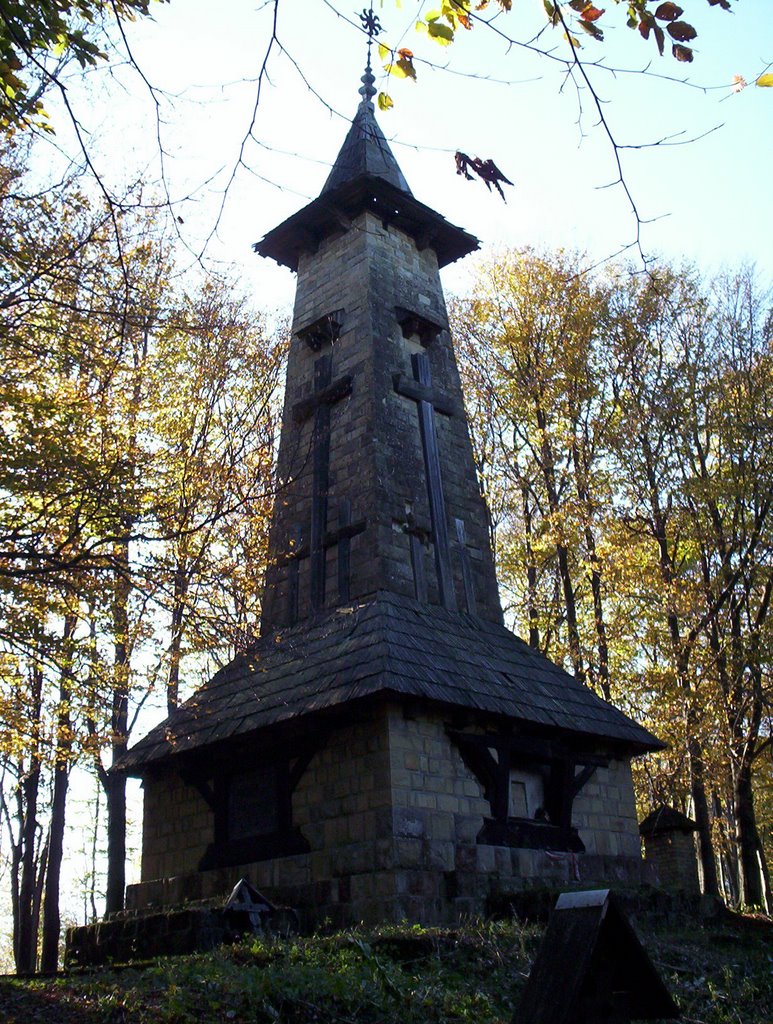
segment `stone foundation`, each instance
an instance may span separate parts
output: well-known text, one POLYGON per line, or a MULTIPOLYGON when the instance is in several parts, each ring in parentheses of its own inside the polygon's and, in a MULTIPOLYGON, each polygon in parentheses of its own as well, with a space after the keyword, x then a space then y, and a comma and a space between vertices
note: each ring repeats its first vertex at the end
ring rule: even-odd
POLYGON ((64 968, 82 967, 113 962, 120 963, 159 956, 176 955, 213 949, 225 942, 234 941, 238 936, 226 921, 222 910, 206 907, 186 907, 150 914, 124 913, 93 925, 68 928, 66 934, 64 968))
POLYGON ((428 924, 449 924, 466 915, 484 914, 487 902, 498 893, 548 886, 635 885, 641 881, 640 847, 629 764, 620 760, 598 769, 575 799, 573 820, 587 852, 575 854, 477 844, 476 839, 490 807, 475 776, 469 771, 448 734, 445 720, 439 713, 409 713, 396 703, 373 708, 357 722, 338 729, 313 758, 293 795, 293 822, 311 846, 310 852, 207 871, 197 871, 198 862, 212 839, 211 813, 199 793, 176 778, 147 781, 143 843, 142 882, 127 889, 127 907, 134 911, 226 896, 241 875, 274 902, 297 908, 303 928, 408 920, 428 924))

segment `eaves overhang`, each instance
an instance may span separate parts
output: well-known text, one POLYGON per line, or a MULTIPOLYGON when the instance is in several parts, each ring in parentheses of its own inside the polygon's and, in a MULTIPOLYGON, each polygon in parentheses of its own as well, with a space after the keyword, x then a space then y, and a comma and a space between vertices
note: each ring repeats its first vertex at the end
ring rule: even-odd
POLYGON ((323 194, 271 231, 253 246, 255 252, 297 272, 300 255, 304 252, 314 252, 325 239, 348 230, 356 217, 367 211, 380 219, 385 226, 394 226, 411 237, 419 249, 431 248, 436 252, 439 268, 443 267, 478 249, 479 241, 475 236, 453 224, 411 195, 376 175, 363 175, 323 194))

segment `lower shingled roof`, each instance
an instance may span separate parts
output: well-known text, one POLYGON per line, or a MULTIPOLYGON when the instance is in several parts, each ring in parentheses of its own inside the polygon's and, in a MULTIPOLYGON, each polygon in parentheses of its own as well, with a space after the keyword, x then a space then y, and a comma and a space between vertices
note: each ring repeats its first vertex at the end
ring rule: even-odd
POLYGON ((665 745, 642 727, 529 646, 503 626, 384 592, 369 601, 335 609, 325 616, 260 639, 251 649, 235 658, 177 710, 125 753, 115 768, 133 774, 142 774, 144 768, 177 755, 376 695, 404 695, 454 707, 502 715, 538 727, 614 742, 634 752, 659 749, 665 745))

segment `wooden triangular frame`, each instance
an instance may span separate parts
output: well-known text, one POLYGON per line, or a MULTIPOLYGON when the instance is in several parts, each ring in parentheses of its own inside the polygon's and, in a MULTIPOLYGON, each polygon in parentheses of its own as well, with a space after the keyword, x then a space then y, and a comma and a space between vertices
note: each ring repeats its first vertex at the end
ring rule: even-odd
POLYGON ((678 1018, 680 1012, 610 889, 561 894, 556 904, 512 1024, 623 1024, 628 1021, 678 1018))

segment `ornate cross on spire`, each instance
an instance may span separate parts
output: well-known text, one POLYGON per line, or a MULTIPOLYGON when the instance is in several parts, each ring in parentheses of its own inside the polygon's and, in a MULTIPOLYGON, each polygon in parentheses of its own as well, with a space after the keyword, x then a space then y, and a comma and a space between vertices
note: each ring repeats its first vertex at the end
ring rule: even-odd
POLYGON ((372 4, 369 9, 364 9, 359 16, 363 29, 368 34, 367 61, 365 72, 361 79, 363 85, 358 91, 363 98, 362 102, 372 106, 372 99, 376 92, 374 87, 375 79, 372 73, 371 64, 371 50, 373 41, 383 30, 378 17, 374 14, 372 4))

